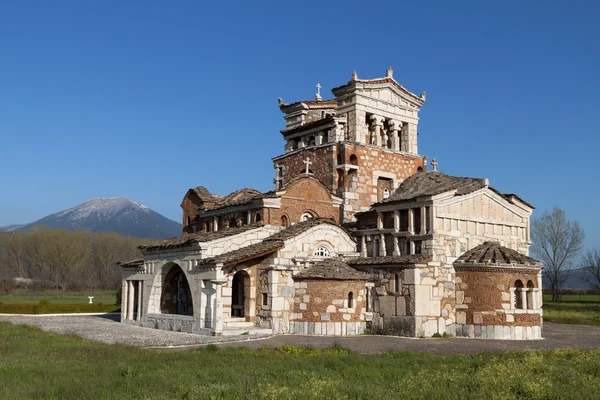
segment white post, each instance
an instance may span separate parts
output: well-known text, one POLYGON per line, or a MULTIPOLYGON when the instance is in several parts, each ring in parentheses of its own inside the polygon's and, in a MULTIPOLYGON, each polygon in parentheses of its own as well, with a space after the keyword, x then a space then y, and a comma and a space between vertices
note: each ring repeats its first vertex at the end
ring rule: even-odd
POLYGON ((361 238, 361 257, 365 257, 367 256, 366 239, 365 235, 362 235, 361 238))
POLYGON ((401 255, 401 252, 399 246, 399 240, 398 238, 394 236, 393 239, 394 246, 393 255, 396 256, 401 255))
POLYGON ((394 220, 394 230, 395 232, 399 232, 400 228, 400 215, 399 210, 394 210, 393 216, 394 220))
POLYGON ((247 225, 253 224, 252 223, 251 212, 249 209, 247 212, 247 225))
POLYGON ((386 249, 385 236, 386 235, 382 234, 380 236, 380 244, 379 242, 380 248, 380 256, 386 256, 386 249))
POLYGON ((425 235, 426 233, 426 222, 427 224, 426 215, 426 207, 422 206, 424 207, 421 207, 421 213, 420 217, 421 221, 421 229, 420 233, 421 235, 425 235))
POLYGON ((121 302, 121 320, 123 320, 127 319, 127 315, 128 291, 128 281, 124 280, 123 281, 122 285, 121 302))
POLYGON ((144 281, 140 280, 138 282, 138 299, 137 316, 137 320, 140 321, 142 317, 142 309, 143 311, 142 303, 142 298, 143 282, 144 281))
POLYGON ((382 212, 378 212, 377 215, 377 228, 379 229, 383 229, 383 214, 382 212))
POLYGON ((221 285, 226 281, 210 281, 214 284, 216 291, 214 298, 214 315, 212 324, 215 335, 221 335, 223 331, 223 311, 222 296, 222 292, 221 285))
POLYGON ((218 217, 214 216, 216 217, 213 217, 213 231, 217 231, 219 230, 218 223, 218 217))
POLYGON ((412 208, 410 209, 408 209, 408 229, 409 233, 414 234, 414 213, 412 208))
POLYGON ((527 305, 527 288, 519 288, 521 298, 522 308, 522 309, 526 310, 528 308, 527 305))
POLYGON ((134 310, 134 286, 133 281, 127 281, 129 287, 128 288, 128 300, 127 298, 128 303, 127 310, 128 312, 127 319, 132 320, 133 320, 134 310))

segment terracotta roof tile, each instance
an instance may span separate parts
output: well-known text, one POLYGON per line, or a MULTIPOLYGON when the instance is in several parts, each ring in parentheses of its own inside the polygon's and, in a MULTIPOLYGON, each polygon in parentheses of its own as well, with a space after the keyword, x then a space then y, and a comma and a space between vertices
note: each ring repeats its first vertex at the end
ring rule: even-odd
POLYGON ((519 266, 540 268, 542 263, 517 251, 500 245, 500 243, 490 241, 482 244, 466 252, 454 262, 454 266, 519 266))
POLYGON ((120 261, 115 264, 123 268, 138 268, 142 266, 143 264, 144 259, 142 258, 137 258, 132 260, 126 261, 120 261))
POLYGON ((284 247, 283 241, 278 241, 275 240, 271 241, 265 241, 251 245, 214 257, 202 260, 202 264, 215 264, 232 265, 259 257, 274 253, 276 251, 284 247))
POLYGON ((316 263, 308 268, 293 276, 294 280, 312 279, 329 280, 370 280, 370 275, 366 273, 358 271, 351 267, 345 262, 340 259, 328 259, 317 263, 316 263))
POLYGON ((189 246, 194 243, 201 242, 206 242, 234 235, 262 227, 264 223, 256 223, 258 224, 245 225, 241 227, 223 229, 223 230, 207 232, 199 232, 158 241, 153 242, 147 245, 138 246, 141 249, 152 250, 174 248, 189 246))
POLYGON ((364 257, 346 258, 345 260, 349 265, 354 266, 365 266, 388 265, 406 265, 421 264, 426 262, 431 261, 432 257, 429 255, 425 255, 422 254, 418 255, 404 255, 396 256, 374 257, 364 257))

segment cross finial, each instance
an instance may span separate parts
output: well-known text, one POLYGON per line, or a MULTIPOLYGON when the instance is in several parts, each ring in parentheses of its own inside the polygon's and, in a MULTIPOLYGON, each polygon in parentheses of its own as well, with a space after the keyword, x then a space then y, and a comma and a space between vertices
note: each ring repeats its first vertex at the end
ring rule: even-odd
POLYGON ((306 168, 305 173, 308 174, 310 173, 309 170, 310 165, 312 165, 312 162, 311 162, 309 157, 308 157, 302 162, 306 164, 306 168))
POLYGON ((317 92, 315 96, 315 97, 317 101, 321 101, 322 100, 322 96, 320 95, 320 91, 321 87, 320 83, 317 83, 316 88, 317 86, 317 92))
POLYGON ((437 171, 437 167, 438 163, 436 159, 434 157, 431 161, 431 166, 432 164, 433 171, 437 171))

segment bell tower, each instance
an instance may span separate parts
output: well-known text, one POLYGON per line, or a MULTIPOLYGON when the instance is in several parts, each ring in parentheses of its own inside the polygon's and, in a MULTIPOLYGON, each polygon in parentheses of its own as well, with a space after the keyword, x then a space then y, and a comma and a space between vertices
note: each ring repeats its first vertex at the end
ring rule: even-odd
POLYGON ((281 132, 286 143, 283 154, 273 159, 276 170, 276 189, 281 189, 292 179, 307 173, 322 181, 335 195, 343 199, 341 222, 353 222, 355 213, 369 210, 371 205, 386 198, 406 177, 426 169, 426 157, 418 155, 418 113, 425 100, 425 92, 418 96, 408 91, 393 78, 393 69, 388 67, 385 77, 373 79, 359 79, 356 71, 346 84, 332 89, 334 99, 322 100, 319 86, 314 101, 300 101, 288 104, 279 99, 279 105, 287 125, 281 132))

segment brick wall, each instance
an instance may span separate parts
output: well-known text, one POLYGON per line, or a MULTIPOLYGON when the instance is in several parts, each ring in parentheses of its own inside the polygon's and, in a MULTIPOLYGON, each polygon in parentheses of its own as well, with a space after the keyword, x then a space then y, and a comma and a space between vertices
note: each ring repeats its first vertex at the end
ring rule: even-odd
POLYGON ((359 322, 364 321, 364 313, 366 312, 365 293, 365 281, 315 280, 302 280, 294 283, 294 301, 293 312, 291 320, 306 322, 359 322), (351 291, 353 295, 353 307, 348 309, 348 295, 351 291))

